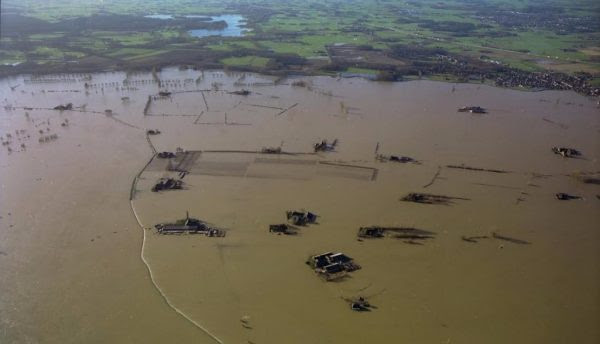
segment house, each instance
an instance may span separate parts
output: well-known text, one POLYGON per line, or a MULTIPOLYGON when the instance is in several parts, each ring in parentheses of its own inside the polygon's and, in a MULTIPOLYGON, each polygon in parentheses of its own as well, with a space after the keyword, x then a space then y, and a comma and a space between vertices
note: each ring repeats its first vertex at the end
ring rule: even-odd
POLYGON ((186 233, 191 234, 205 234, 206 236, 217 237, 225 237, 225 231, 211 226, 205 222, 201 220, 189 217, 189 215, 186 211, 186 218, 184 219, 178 220, 174 223, 157 224, 155 227, 159 234, 182 234, 186 233))
POLYGON ((280 234, 293 235, 297 234, 296 228, 292 226, 285 224, 276 224, 272 225, 269 225, 269 232, 277 233, 280 234))
POLYGON ((384 237, 385 229, 385 228, 373 226, 371 227, 360 227, 358 234, 358 237, 363 238, 380 238, 384 237))
POLYGON ((297 211, 293 210, 295 211, 286 211, 286 216, 289 222, 290 222, 295 225, 303 226, 307 224, 314 223, 316 222, 318 216, 315 214, 311 212, 307 211, 297 211))
POLYGON ((342 278, 349 272, 355 271, 361 268, 358 264, 356 264, 352 258, 342 253, 337 253, 327 252, 322 254, 311 256, 306 263, 312 267, 317 274, 329 281, 332 280, 342 278))

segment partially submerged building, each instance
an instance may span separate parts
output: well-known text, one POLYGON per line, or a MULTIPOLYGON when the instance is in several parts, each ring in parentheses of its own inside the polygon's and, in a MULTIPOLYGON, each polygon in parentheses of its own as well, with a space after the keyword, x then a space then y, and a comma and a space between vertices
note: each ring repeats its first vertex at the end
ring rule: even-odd
POLYGON ((419 164, 421 163, 417 160, 413 158, 407 156, 393 155, 388 155, 378 154, 375 159, 381 162, 387 162, 410 163, 419 164))
POLYGON ((583 154, 578 150, 573 148, 563 147, 553 147, 552 150, 555 154, 561 155, 564 157, 571 158, 575 157, 579 157, 583 154))
POLYGON ((297 234, 297 228, 294 227, 287 224, 272 224, 274 225, 269 225, 269 232, 288 235, 293 235, 297 234))
POLYGON ((261 153, 266 154, 281 154, 282 152, 282 151, 281 147, 264 147, 261 149, 261 153))
POLYGON ((303 226, 309 224, 317 223, 316 222, 318 216, 310 211, 298 211, 293 210, 289 211, 286 211, 286 216, 288 221, 294 225, 303 226))
POLYGON ((327 252, 322 254, 311 256, 306 263, 313 268, 315 272, 328 281, 338 279, 344 277, 349 272, 355 271, 361 268, 358 264, 356 264, 352 258, 340 252, 337 253, 327 252))
POLYGON ((184 219, 178 220, 174 223, 167 223, 154 225, 160 234, 203 234, 207 236, 216 237, 225 237, 225 231, 221 229, 216 228, 201 220, 189 217, 189 215, 186 211, 186 218, 184 219))
POLYGON ((61 105, 63 104, 54 107, 54 108, 52 109, 61 111, 68 110, 73 110, 73 104, 71 103, 69 103, 65 105, 61 105))
POLYGON ((183 188, 183 181, 172 178, 161 178, 153 187, 151 191, 156 192, 164 190, 179 190, 183 188))
POLYGON ((396 239, 407 240, 411 242, 404 242, 413 244, 420 243, 425 240, 434 239, 436 234, 430 231, 411 227, 391 227, 371 226, 366 227, 360 227, 357 234, 359 239, 374 239, 387 237, 396 239))
POLYGON ((165 152, 161 152, 157 153, 157 157, 162 159, 166 159, 175 158, 176 156, 176 154, 172 152, 163 151, 165 152))
POLYGON ((367 299, 361 296, 361 297, 356 298, 354 299, 350 299, 349 302, 351 310, 359 312, 366 312, 371 311, 371 307, 375 307, 369 303, 367 299))
POLYGON ((334 151, 338 143, 338 139, 334 139, 332 143, 328 143, 328 141, 327 140, 323 140, 320 142, 314 144, 314 151, 317 152, 321 152, 334 151))
POLYGON ((358 234, 358 237, 363 238, 380 238, 384 237, 386 230, 386 229, 382 227, 373 226, 371 227, 360 227, 358 234))
POLYGON ((479 106, 464 106, 460 108, 459 107, 458 112, 467 112, 479 114, 483 114, 487 113, 487 110, 479 106))

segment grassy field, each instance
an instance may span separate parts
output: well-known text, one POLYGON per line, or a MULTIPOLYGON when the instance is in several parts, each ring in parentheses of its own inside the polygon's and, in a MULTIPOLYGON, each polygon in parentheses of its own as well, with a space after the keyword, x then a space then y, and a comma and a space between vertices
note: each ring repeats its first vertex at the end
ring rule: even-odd
POLYGON ((6 50, 4 51, 0 51, 0 65, 10 65, 15 64, 22 63, 26 61, 25 56, 25 54, 19 51, 14 51, 6 50))
MULTIPOLYGON (((105 0, 101 2, 89 0, 55 0, 51 2, 35 0, 3 0, 2 5, 2 35, 0 39, 0 61, 5 64, 25 61, 29 67, 43 64, 45 68, 75 59, 98 57, 135 67, 132 61, 142 60, 164 64, 170 61, 160 61, 160 56, 174 56, 164 53, 188 51, 190 55, 181 55, 179 61, 197 61, 201 64, 256 68, 264 68, 268 61, 276 60, 273 66, 282 69, 293 56, 308 59, 309 63, 294 62, 313 72, 329 73, 335 66, 323 71, 323 64, 329 57, 327 46, 345 44, 371 47, 386 55, 399 44, 425 48, 442 48, 449 54, 530 71, 557 70, 568 73, 585 72, 600 73, 600 60, 596 50, 600 45, 600 23, 592 13, 600 13, 600 3, 589 0, 540 2, 531 0, 488 0, 485 5, 467 0, 449 0, 442 2, 435 0, 406 1, 396 0, 311 0, 300 2, 278 0, 242 1, 232 0, 192 2, 185 0, 105 0), (186 32, 194 26, 180 19, 187 15, 215 15, 220 14, 239 14, 245 17, 250 31, 245 37, 192 37, 186 32), (151 14, 166 14, 174 16, 177 20, 166 20, 143 18, 151 14), (111 25, 101 25, 80 21, 81 17, 109 21, 111 25), (135 20, 147 20, 138 26, 135 20)), ((378 66, 363 63, 345 67, 378 70, 378 66)))
POLYGON ((346 72, 350 73, 359 74, 376 75, 378 72, 378 71, 373 69, 361 68, 351 67, 347 69, 346 72))

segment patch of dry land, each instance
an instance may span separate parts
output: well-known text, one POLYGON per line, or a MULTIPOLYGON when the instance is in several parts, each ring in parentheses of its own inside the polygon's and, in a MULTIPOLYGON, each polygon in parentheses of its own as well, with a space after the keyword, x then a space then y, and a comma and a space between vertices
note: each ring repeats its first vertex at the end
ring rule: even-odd
POLYGON ((3 144, 0 150, 0 343, 130 342, 179 343, 596 343, 600 338, 600 260, 599 111, 597 101, 569 92, 523 92, 477 85, 420 81, 385 83, 324 77, 275 79, 261 75, 170 69, 153 74, 106 73, 0 79, 0 132, 3 144), (362 268, 334 281, 326 281, 305 263, 309 256, 329 251, 345 253, 362 268), (160 235, 154 225, 184 219, 186 213, 226 232, 223 238, 198 234, 160 235), (269 232, 269 225, 286 223, 286 210, 310 210, 318 215, 317 223, 299 227, 295 236, 269 232), (376 239, 357 237, 360 226, 415 227, 427 238, 392 234, 376 239), (183 179, 182 190, 151 191, 160 178, 183 179), (411 192, 447 196, 432 204, 400 200, 411 192), (352 311, 347 300, 362 296, 373 306, 369 312, 352 311), (552 146, 576 148, 583 155, 571 158, 552 153, 552 146), (314 152, 314 143, 336 139, 334 150, 314 152), (485 115, 456 111, 460 106, 486 107, 485 115), (411 157, 417 161, 404 163, 385 159, 392 155, 411 157), (554 194, 562 192, 582 198, 561 201, 554 194), (263 147, 281 148, 281 154, 263 154, 263 147), (174 157, 159 158, 154 152, 174 152, 174 157))

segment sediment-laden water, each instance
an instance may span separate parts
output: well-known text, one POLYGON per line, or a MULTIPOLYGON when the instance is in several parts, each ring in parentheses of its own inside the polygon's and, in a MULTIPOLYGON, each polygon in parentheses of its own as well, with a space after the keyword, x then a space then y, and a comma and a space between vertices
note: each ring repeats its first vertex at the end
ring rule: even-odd
POLYGON ((475 85, 421 81, 390 83, 322 77, 277 80, 260 75, 169 69, 155 75, 116 73, 7 78, 0 81, 0 133, 5 144, 0 148, 0 337, 2 342, 215 342, 210 336, 172 309, 171 305, 225 343, 304 343, 475 342, 498 343, 594 342, 598 339, 599 301, 599 185, 582 182, 587 178, 598 178, 600 118, 595 101, 570 92, 525 92, 475 85), (309 255, 341 250, 363 267, 340 282, 324 282, 304 263, 309 255), (225 238, 211 238, 199 235, 159 236, 153 225, 183 218, 186 213, 228 230, 225 238), (149 190, 160 177, 178 177, 165 160, 153 159, 150 143, 156 151, 200 151, 185 165, 184 190, 154 193, 149 190), (414 227, 435 233, 432 238, 416 242, 391 238, 357 240, 358 227, 370 225, 414 227), (268 225, 285 222, 285 210, 306 209, 319 214, 318 224, 302 228, 296 236, 269 234, 268 225), (222 151, 259 151, 264 147, 281 147, 285 152, 312 153, 314 142, 339 139, 335 151, 301 155, 270 155, 222 151), (460 198, 447 205, 418 204, 399 200, 412 191, 460 198), (352 312, 344 299, 363 295, 378 308, 366 313, 352 312), (564 158, 551 152, 553 146, 573 147, 584 153, 581 159, 564 158), (380 154, 410 156, 420 164, 376 161, 375 150, 380 154), (482 115, 457 112, 458 106, 481 105, 490 111, 482 115), (579 196, 581 200, 559 201, 553 196, 560 191, 579 196), (154 285, 140 256, 144 236, 144 257, 154 275, 154 285), (524 244, 494 238, 492 233, 529 242, 524 244), (448 168, 462 165, 507 173, 448 168), (72 103, 72 110, 52 110, 56 105, 72 103), (487 235, 475 244, 460 238, 487 235), (242 88, 252 92, 246 96, 229 93, 242 88), (160 135, 145 136, 147 129, 160 130, 160 135), (131 206, 145 228, 140 229, 131 206))

